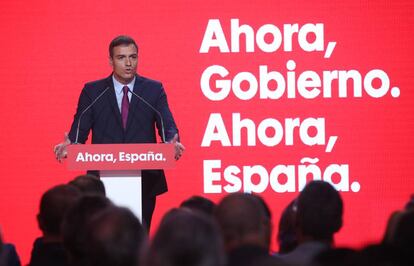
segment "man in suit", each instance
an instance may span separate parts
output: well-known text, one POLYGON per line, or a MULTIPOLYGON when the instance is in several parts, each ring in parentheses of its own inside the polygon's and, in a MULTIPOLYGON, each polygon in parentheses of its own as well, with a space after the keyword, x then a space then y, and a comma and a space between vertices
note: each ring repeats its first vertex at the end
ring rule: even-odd
MULTIPOLYGON (((118 36, 109 44, 109 61, 113 69, 112 74, 107 78, 87 83, 83 89, 79 98, 78 106, 71 129, 64 142, 56 145, 55 150, 56 157, 60 162, 66 155, 66 146, 72 143, 85 143, 91 129, 92 131, 92 144, 116 143, 156 143, 155 125, 162 141, 175 143, 175 157, 178 161, 185 147, 179 142, 178 130, 168 105, 166 93, 161 83, 144 77, 137 74, 138 52, 138 47, 133 39, 127 36, 118 36)), ((155 196, 168 191, 163 170, 142 171, 143 181, 143 222, 149 228, 153 211, 155 207, 155 196)))

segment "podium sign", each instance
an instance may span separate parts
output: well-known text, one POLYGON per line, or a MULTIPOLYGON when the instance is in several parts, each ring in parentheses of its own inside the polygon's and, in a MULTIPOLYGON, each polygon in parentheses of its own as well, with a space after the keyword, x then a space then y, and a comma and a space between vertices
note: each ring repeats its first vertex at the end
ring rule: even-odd
POLYGON ((70 170, 100 170, 100 177, 104 184, 106 192, 106 196, 110 199, 117 205, 130 208, 133 213, 142 221, 142 183, 141 170, 146 169, 168 169, 174 167, 175 163, 174 154, 174 144, 89 144, 87 145, 81 144, 67 146, 67 168, 70 170))
POLYGON ((174 144, 87 144, 67 145, 68 156, 67 157, 67 166, 69 170, 121 170, 154 169, 166 169, 173 168, 175 164, 174 153, 174 144))

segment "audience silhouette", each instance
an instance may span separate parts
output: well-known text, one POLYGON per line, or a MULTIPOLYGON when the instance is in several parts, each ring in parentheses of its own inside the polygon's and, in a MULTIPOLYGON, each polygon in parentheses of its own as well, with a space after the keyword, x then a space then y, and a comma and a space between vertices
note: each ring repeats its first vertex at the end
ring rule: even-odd
POLYGON ((284 254, 288 253, 297 247, 297 241, 296 222, 297 204, 296 199, 293 199, 283 211, 280 218, 279 224, 279 228, 277 236, 277 241, 279 245, 279 254, 284 254))
POLYGON ((343 207, 342 199, 339 193, 333 186, 326 182, 320 181, 313 181, 308 183, 298 197, 296 209, 297 207, 296 220, 296 229, 298 246, 293 250, 285 255, 281 256, 285 262, 291 265, 307 265, 311 264, 315 256, 321 252, 332 247, 334 240, 333 235, 339 231, 342 225, 343 207))
POLYGON ((275 264, 279 262, 278 258, 273 257, 269 254, 271 231, 270 213, 264 201, 253 195, 240 193, 236 193, 226 196, 217 206, 215 212, 215 216, 220 227, 222 236, 224 240, 225 247, 228 257, 228 266, 235 266, 254 265, 259 259, 266 259, 274 260, 275 264))
POLYGON ((106 193, 104 185, 102 181, 97 177, 93 175, 87 175, 89 174, 85 175, 81 175, 72 180, 67 184, 69 184, 78 188, 82 193, 83 194, 97 194, 102 196, 106 196, 106 193))
POLYGON ((65 216, 70 207, 74 204, 81 194, 77 188, 69 185, 58 185, 46 191, 41 198, 39 212, 37 218, 39 227, 42 232, 42 236, 36 239, 33 245, 29 266, 62 266, 67 265, 67 260, 65 251, 62 242, 62 223, 65 216))
POLYGON ((180 204, 180 208, 186 208, 195 211, 200 211, 206 214, 207 215, 213 215, 213 212, 215 207, 215 203, 209 199, 207 198, 195 195, 185 200, 180 204))
POLYGON ((165 214, 157 231, 151 243, 146 263, 147 266, 225 266, 225 258, 222 240, 219 233, 218 228, 212 217, 208 216, 201 212, 184 209, 173 209, 165 214))
POLYGON ((141 265, 139 255, 143 249, 146 242, 147 235, 144 228, 138 219, 129 209, 112 206, 97 213, 89 220, 87 225, 86 242, 87 244, 86 251, 88 266, 137 266, 141 265))
MULTIPOLYGON (((163 217, 160 224, 153 237, 149 238, 145 228, 139 220, 129 209, 116 206, 105 196, 105 188, 101 180, 94 176, 81 175, 64 185, 58 185, 47 190, 41 197, 37 219, 42 235, 34 241, 29 266, 209 266, 363 266, 367 265, 384 266, 414 266, 413 254, 414 248, 414 194, 401 210, 394 211, 389 217, 383 240, 358 249, 343 247, 335 247, 334 235, 341 229, 343 221, 343 203, 340 193, 329 183, 322 181, 311 181, 305 187, 285 208, 281 214, 277 235, 279 253, 271 254, 270 249, 272 230, 272 214, 265 200, 257 194, 235 193, 225 196, 217 205, 209 199, 201 196, 195 195, 183 201, 178 208, 171 209, 163 217)), ((13 244, 4 243, 0 234, 0 266, 21 266, 20 259, 13 244)))
POLYGON ((87 266, 87 257, 86 250, 89 244, 86 239, 88 229, 87 225, 94 215, 113 205, 108 198, 99 195, 84 195, 76 202, 68 212, 63 222, 63 226, 62 230, 63 236, 63 243, 68 255, 68 266, 87 266))

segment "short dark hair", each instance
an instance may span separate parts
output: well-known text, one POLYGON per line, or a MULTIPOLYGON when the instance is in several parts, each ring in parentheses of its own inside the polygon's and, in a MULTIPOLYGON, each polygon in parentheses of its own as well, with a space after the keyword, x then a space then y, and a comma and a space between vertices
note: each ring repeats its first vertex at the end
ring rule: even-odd
POLYGON ((219 229, 212 217, 201 212, 197 212, 186 209, 172 209, 165 214, 155 235, 148 253, 146 265, 151 266, 163 266, 167 265, 174 266, 192 265, 193 266, 220 266, 225 265, 225 256, 222 239, 219 232, 219 229))
POLYGON ((126 46, 133 44, 136 48, 138 52, 138 47, 134 39, 129 36, 125 35, 121 35, 119 36, 118 36, 112 40, 109 46, 109 54, 112 59, 113 55, 113 51, 114 47, 121 46, 121 45, 126 46))
POLYGON ((63 244, 69 256, 69 265, 84 265, 84 261, 86 257, 86 249, 88 245, 85 238, 88 230, 87 225, 93 216, 107 208, 108 208, 112 205, 111 201, 107 198, 97 194, 87 194, 78 199, 78 201, 69 209, 63 222, 62 227, 63 244))
POLYGON ((408 211, 403 211, 396 225, 395 232, 394 236, 392 240, 392 244, 401 249, 403 249, 414 250, 414 210, 410 210, 408 211))
POLYGON ((70 181, 68 184, 74 186, 80 190, 83 194, 98 194, 104 196, 106 196, 105 189, 103 182, 97 177, 96 176, 87 174, 88 175, 81 175, 70 181))
POLYGON ((288 253, 294 249, 295 249, 298 244, 297 241, 296 223, 297 201, 295 198, 289 204, 283 211, 280 217, 279 224, 279 230, 277 236, 277 241, 279 244, 279 253, 281 254, 288 253))
POLYGON ((61 228, 64 217, 68 211, 75 203, 81 195, 80 191, 75 187, 68 185, 57 185, 46 191, 42 196, 40 203, 38 218, 39 226, 43 233, 54 235, 61 235, 61 228))
POLYGON ((242 244, 245 244, 245 241, 251 241, 251 236, 255 236, 260 243, 256 243, 263 246, 269 247, 271 224, 268 214, 263 203, 257 197, 250 194, 242 193, 234 193, 228 195, 221 200, 217 206, 214 213, 220 227, 225 244, 227 249, 232 249, 242 244))
POLYGON ((297 206, 297 224, 301 233, 306 236, 309 236, 316 240, 325 240, 332 241, 334 233, 340 230, 342 226, 343 206, 342 198, 337 190, 329 183, 322 181, 312 181, 305 187, 298 197, 297 206))
POLYGON ((407 203, 405 207, 405 210, 414 210, 414 194, 412 194, 409 201, 407 203))
POLYGON ((180 206, 182 208, 187 208, 191 210, 201 211, 202 212, 208 215, 212 215, 215 207, 215 203, 209 199, 201 196, 192 196, 181 203, 180 206))
POLYGON ((127 208, 112 206, 97 214, 89 221, 87 233, 87 241, 88 245, 87 252, 87 256, 90 266, 128 266, 132 265, 136 266, 140 265, 139 256, 147 242, 147 236, 144 228, 136 216, 127 208))

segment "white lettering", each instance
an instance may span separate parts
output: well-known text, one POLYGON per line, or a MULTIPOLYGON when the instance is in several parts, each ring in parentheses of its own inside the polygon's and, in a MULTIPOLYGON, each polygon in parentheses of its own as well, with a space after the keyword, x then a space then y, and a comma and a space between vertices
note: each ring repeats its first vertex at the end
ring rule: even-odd
POLYGON ((216 19, 212 19, 208 21, 208 23, 202 42, 199 52, 202 53, 208 53, 211 47, 218 47, 220 51, 220 52, 225 53, 229 52, 229 50, 223 30, 221 26, 220 20, 216 19))
POLYGON ((225 126, 222 118, 221 114, 215 113, 211 113, 208 122, 203 138, 202 142, 201 147, 210 147, 212 141, 218 141, 220 142, 222 146, 231 146, 231 143, 225 126))
POLYGON ((214 184, 214 182, 220 181, 221 177, 221 174, 217 172, 213 172, 213 169, 221 168, 221 161, 219 160, 205 160, 203 163, 204 184, 204 193, 220 193, 222 192, 221 185, 219 184, 214 184))
POLYGON ((220 101, 225 100, 232 92, 239 100, 250 100, 257 96, 261 99, 279 99, 284 96, 290 99, 296 98, 297 94, 305 99, 314 99, 320 96, 324 98, 332 98, 332 82, 338 81, 338 98, 344 98, 348 97, 348 88, 353 89, 352 97, 358 98, 362 97, 362 87, 368 95, 374 98, 379 98, 385 96, 390 89, 390 81, 388 76, 383 70, 375 69, 370 71, 363 77, 357 70, 341 71, 336 70, 328 71, 323 71, 322 75, 314 71, 307 70, 301 73, 297 77, 296 68, 296 64, 293 60, 289 60, 286 64, 286 72, 284 76, 281 72, 274 71, 270 71, 266 65, 259 65, 258 74, 246 71, 237 73, 231 78, 232 74, 224 67, 219 65, 214 65, 210 66, 203 71, 200 81, 200 86, 204 96, 213 101, 220 101), (375 87, 373 86, 376 79, 380 84, 375 87), (243 90, 242 83, 247 84, 243 90), (273 85, 269 89, 269 83, 273 85), (349 80, 353 81, 351 86, 349 80))
MULTIPOLYGON (((308 181, 315 180, 323 180, 330 183, 339 191, 348 192, 351 188, 349 180, 349 165, 345 164, 330 164, 323 170, 316 164, 320 159, 305 158, 301 160, 301 165, 276 165, 269 171, 264 166, 260 165, 243 166, 229 165, 222 168, 221 160, 204 160, 203 164, 204 180, 204 193, 222 193, 222 186, 225 192, 229 193, 240 192, 249 192, 261 193, 270 188, 273 192, 280 193, 302 191, 308 181), (339 181, 333 182, 332 178, 335 174, 339 177, 339 181), (254 182, 254 177, 258 178, 254 182)), ((353 189, 352 192, 357 192, 361 189, 353 189)), ((359 183, 354 181, 353 184, 359 183)))
POLYGON ((218 48, 219 52, 224 53, 232 52, 233 53, 239 53, 241 50, 241 44, 244 44, 244 51, 249 53, 255 51, 255 43, 261 51, 268 53, 276 52, 282 45, 285 52, 291 52, 293 49, 293 41, 295 36, 297 36, 297 42, 302 50, 307 52, 320 51, 324 51, 324 24, 320 23, 315 24, 309 23, 299 27, 299 24, 283 24, 283 33, 275 24, 265 24, 259 27, 256 34, 252 26, 245 24, 241 25, 239 19, 230 19, 230 42, 231 46, 229 50, 228 42, 224 33, 223 28, 219 19, 210 19, 207 24, 206 28, 199 51, 201 53, 208 53, 211 48, 218 48), (241 41, 243 35, 244 37, 244 42, 241 41))
POLYGON ((86 152, 83 154, 84 153, 79 152, 75 160, 77 162, 112 162, 114 161, 114 157, 112 153, 106 154, 101 154, 95 153, 97 154, 93 154, 86 152))
POLYGON ((227 147, 232 146, 242 146, 242 132, 245 131, 245 135, 247 140, 243 145, 252 146, 256 146, 257 140, 263 145, 271 147, 281 144, 285 135, 284 144, 288 146, 294 145, 294 129, 298 127, 300 141, 304 144, 309 146, 318 145, 325 145, 325 118, 307 118, 302 121, 298 118, 286 118, 283 123, 276 119, 272 118, 267 118, 257 123, 250 119, 246 118, 242 119, 240 113, 232 113, 232 122, 228 123, 232 126, 232 141, 230 141, 229 134, 222 117, 220 113, 212 113, 209 118, 207 126, 202 140, 201 147, 210 147, 213 142, 219 142, 221 146, 227 147), (314 129, 312 133, 310 129, 314 129), (269 131, 273 133, 269 135, 269 131))

